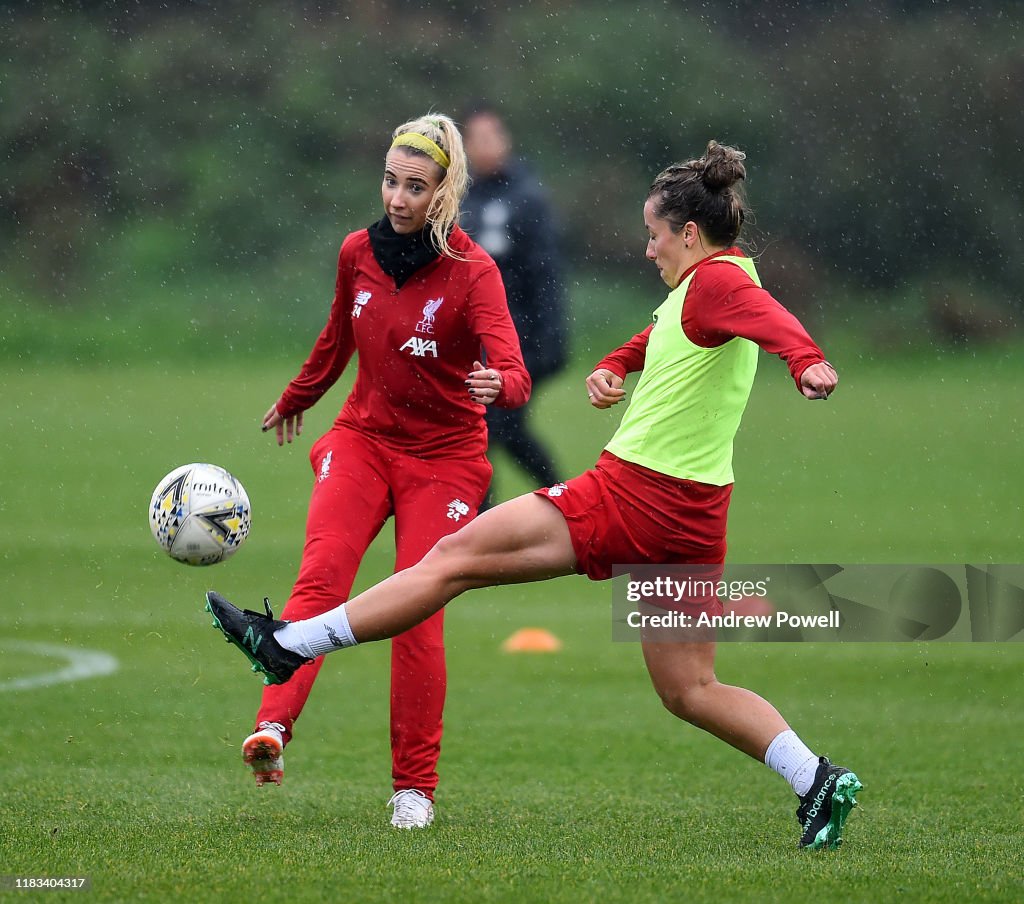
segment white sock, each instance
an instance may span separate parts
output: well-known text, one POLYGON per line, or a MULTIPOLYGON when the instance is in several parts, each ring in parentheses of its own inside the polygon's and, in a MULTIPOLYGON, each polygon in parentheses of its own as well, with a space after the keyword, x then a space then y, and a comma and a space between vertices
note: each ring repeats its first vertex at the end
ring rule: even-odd
POLYGON ((282 646, 298 654, 311 659, 338 649, 359 644, 352 632, 344 603, 342 605, 324 614, 308 619, 291 622, 274 633, 274 639, 282 646))
POLYGON ((803 797, 810 789, 820 760, 800 739, 793 730, 785 730, 775 737, 768 747, 765 756, 765 764, 787 780, 797 795, 803 797))

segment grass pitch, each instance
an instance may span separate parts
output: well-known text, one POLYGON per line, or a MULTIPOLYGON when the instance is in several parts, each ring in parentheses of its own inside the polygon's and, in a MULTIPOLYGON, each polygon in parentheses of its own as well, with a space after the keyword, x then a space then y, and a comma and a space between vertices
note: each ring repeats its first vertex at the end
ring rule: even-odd
MULTIPOLYGON (((755 688, 775 703, 812 747, 857 770, 866 786, 840 852, 817 854, 797 851, 796 800, 781 779, 728 747, 675 720, 659 707, 635 645, 610 643, 610 587, 579 578, 479 592, 454 603, 447 614, 450 682, 437 823, 426 833, 398 833, 388 827, 387 646, 374 645, 330 658, 287 753, 286 784, 256 791, 239 758, 239 743, 249 730, 261 685, 210 627, 201 596, 210 585, 241 601, 284 600, 297 567, 310 476, 304 455, 342 403, 337 389, 309 417, 301 443, 281 451, 258 431, 258 418, 291 374, 293 362, 252 363, 232 357, 229 363, 3 370, 4 477, 0 513, 4 570, 2 664, 4 780, 0 796, 0 875, 89 875, 92 900, 241 900, 255 896, 297 901, 739 901, 1020 900, 1023 839, 1020 816, 1022 644, 722 645, 718 677, 755 688), (161 555, 147 532, 146 505, 157 480, 177 464, 197 460, 221 463, 243 480, 254 506, 254 533, 235 559, 211 569, 187 569, 161 555), (58 670, 63 662, 27 654, 27 643, 50 643, 114 655, 117 673, 46 687, 9 690, 3 683, 58 670), (525 624, 549 628, 565 642, 556 656, 510 656, 498 652, 502 639, 525 624)), ((892 363, 848 362, 840 390, 827 404, 801 402, 778 361, 765 361, 738 442, 729 557, 736 562, 1019 562, 1024 532, 1016 468, 1024 428, 1012 405, 1024 384, 1024 368, 1007 354, 892 363)), ((567 477, 590 465, 619 416, 589 411, 577 372, 545 390, 534 415, 556 446, 567 477)), ((363 565, 358 588, 388 573, 394 554, 386 530, 363 565)), ((498 465, 503 496, 529 488, 498 465)), ((77 893, 49 893, 48 900, 78 900, 77 893)))

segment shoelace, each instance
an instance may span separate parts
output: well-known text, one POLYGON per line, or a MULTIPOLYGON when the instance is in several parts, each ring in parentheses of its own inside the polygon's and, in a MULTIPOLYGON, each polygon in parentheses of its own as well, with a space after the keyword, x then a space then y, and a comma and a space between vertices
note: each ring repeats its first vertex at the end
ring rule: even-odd
POLYGON ((274 729, 283 735, 285 731, 285 726, 281 723, 266 721, 261 721, 257 727, 259 730, 274 729))
POLYGON ((393 794, 386 806, 394 805, 396 816, 400 818, 412 816, 430 806, 430 801, 423 793, 415 789, 403 789, 393 794))

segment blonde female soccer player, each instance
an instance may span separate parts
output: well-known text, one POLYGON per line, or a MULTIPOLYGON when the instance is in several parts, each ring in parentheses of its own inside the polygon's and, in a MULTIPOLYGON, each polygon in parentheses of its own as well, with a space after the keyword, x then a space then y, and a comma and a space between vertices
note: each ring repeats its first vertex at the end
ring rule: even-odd
MULTIPOLYGON (((648 240, 646 253, 671 291, 655 313, 654 324, 601 362, 586 381, 590 403, 604 409, 624 400, 623 379, 628 371, 642 371, 620 426, 593 469, 569 481, 515 499, 488 511, 462 531, 439 542, 420 562, 318 618, 288 623, 238 609, 212 591, 206 597, 215 625, 273 680, 283 681, 329 643, 339 648, 389 637, 431 616, 464 591, 499 584, 542 580, 581 571, 593 579, 609 578, 613 564, 679 564, 721 568, 726 553, 726 517, 732 489, 732 444, 753 382, 758 346, 785 359, 799 391, 808 399, 825 399, 836 389, 838 375, 798 321, 760 286, 753 262, 735 245, 748 212, 738 183, 745 178, 744 154, 711 141, 702 157, 666 168, 652 184, 643 211, 648 240)), ((642 638, 643 655, 656 691, 669 711, 768 765, 788 781, 799 798, 800 846, 813 848, 836 847, 861 785, 854 773, 812 753, 772 705, 749 690, 720 683, 714 673, 714 639, 678 643, 650 633, 642 638)), ((691 612, 722 610, 716 597, 687 601, 691 612)))
MULTIPOLYGON (((326 324, 303 367, 263 418, 263 430, 274 430, 279 445, 301 431, 302 415, 336 382, 354 354, 359 354, 356 382, 333 426, 310 449, 313 483, 301 566, 282 616, 293 621, 319 616, 348 596, 364 552, 390 516, 395 519, 396 571, 413 565, 440 539, 472 521, 490 483, 484 406, 515 407, 527 402, 531 386, 497 266, 456 224, 467 185, 467 162, 458 128, 448 116, 428 114, 395 128, 383 167, 381 220, 344 238, 339 255, 335 295, 326 324)), ((442 611, 394 637, 391 670, 392 825, 404 828, 426 827, 432 822, 446 688, 442 611)), ((243 757, 260 785, 283 780, 283 752, 320 669, 330 641, 284 685, 266 686, 253 733, 243 742, 243 757)))

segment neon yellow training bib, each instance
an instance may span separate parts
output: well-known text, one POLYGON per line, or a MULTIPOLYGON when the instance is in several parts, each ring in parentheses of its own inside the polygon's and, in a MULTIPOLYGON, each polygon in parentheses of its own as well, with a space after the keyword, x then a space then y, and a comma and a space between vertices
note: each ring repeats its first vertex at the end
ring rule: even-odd
MULTIPOLYGON (((734 439, 751 390, 756 369, 758 346, 750 340, 736 337, 715 348, 704 348, 689 341, 682 328, 682 308, 696 268, 666 299, 654 313, 654 326, 649 336, 644 367, 620 426, 605 449, 623 459, 673 477, 721 486, 733 483, 732 459, 734 439)), ((752 260, 744 257, 722 256, 705 266, 734 265, 744 270, 757 285, 761 285, 752 260)))

